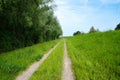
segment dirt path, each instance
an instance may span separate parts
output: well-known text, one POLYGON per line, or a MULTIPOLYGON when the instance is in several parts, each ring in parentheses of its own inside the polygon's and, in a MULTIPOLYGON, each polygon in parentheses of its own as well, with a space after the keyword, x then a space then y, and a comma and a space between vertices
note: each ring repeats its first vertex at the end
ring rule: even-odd
POLYGON ((72 71, 70 57, 69 59, 67 49, 66 42, 64 40, 64 65, 63 69, 62 80, 75 80, 74 76, 72 71))
POLYGON ((48 53, 43 56, 41 60, 40 58, 40 61, 34 63, 25 71, 21 74, 16 77, 16 80, 28 80, 32 75, 38 68, 45 60, 50 54, 58 45, 60 43, 56 44, 53 48, 48 51, 48 53))

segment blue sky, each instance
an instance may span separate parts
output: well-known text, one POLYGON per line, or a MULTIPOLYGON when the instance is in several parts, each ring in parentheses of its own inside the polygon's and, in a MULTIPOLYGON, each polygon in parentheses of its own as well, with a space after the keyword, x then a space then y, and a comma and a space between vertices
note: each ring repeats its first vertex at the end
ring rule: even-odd
POLYGON ((55 17, 56 15, 62 27, 63 31, 63 36, 71 36, 74 32, 78 30, 84 32, 88 32, 92 25, 95 29, 99 29, 100 31, 113 30, 116 26, 119 22, 120 24, 120 0, 54 0, 56 5, 57 5, 57 8, 55 10, 55 17))

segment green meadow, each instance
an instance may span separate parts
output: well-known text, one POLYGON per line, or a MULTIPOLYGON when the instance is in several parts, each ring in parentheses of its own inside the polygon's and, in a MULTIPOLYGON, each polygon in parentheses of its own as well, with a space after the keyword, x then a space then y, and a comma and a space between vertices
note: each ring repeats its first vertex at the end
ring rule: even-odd
POLYGON ((120 80, 120 31, 108 31, 106 32, 98 32, 86 34, 82 34, 77 36, 71 37, 67 37, 62 40, 57 40, 46 42, 32 46, 4 53, 0 54, 0 80, 14 80, 18 74, 20 74, 25 70, 33 63, 41 59, 43 55, 49 51, 55 45, 59 42, 59 44, 52 52, 48 57, 35 72, 31 77, 30 80, 61 80, 62 72, 63 68, 63 64, 64 44, 65 39, 67 43, 68 53, 72 63, 72 67, 74 75, 76 79, 74 80, 120 80))
POLYGON ((73 37, 66 38, 67 42, 68 50, 69 55, 72 61, 72 66, 76 79, 77 80, 120 80, 120 31, 108 31, 106 32, 99 32, 87 34, 77 36, 73 37))
POLYGON ((14 80, 16 76, 26 69, 34 62, 40 60, 42 56, 46 53, 47 53, 47 51, 53 47, 58 41, 56 40, 57 41, 52 41, 41 43, 43 44, 39 44, 29 47, 25 47, 27 48, 20 49, 13 51, 5 53, 0 54, 0 80, 14 80))

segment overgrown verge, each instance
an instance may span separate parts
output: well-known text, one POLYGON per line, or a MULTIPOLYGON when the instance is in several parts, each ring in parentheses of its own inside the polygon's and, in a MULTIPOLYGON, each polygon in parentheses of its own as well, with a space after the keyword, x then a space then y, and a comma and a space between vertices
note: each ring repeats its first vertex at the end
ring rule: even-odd
POLYGON ((31 80, 61 80, 62 71, 63 59, 63 55, 64 51, 63 40, 58 46, 50 55, 46 60, 39 68, 33 75, 30 79, 31 80))
POLYGON ((57 40, 55 41, 51 41, 40 44, 35 45, 30 47, 28 47, 21 49, 5 53, 6 54, 0 54, 0 80, 14 80, 16 76, 27 68, 28 68, 28 66, 32 64, 34 62, 40 60, 43 55, 44 54, 58 42, 57 40))
POLYGON ((76 76, 76 80, 119 80, 120 78, 120 31, 107 31, 109 32, 97 33, 87 34, 74 37, 68 38, 67 39, 68 52, 72 60, 72 64, 75 76, 76 76))

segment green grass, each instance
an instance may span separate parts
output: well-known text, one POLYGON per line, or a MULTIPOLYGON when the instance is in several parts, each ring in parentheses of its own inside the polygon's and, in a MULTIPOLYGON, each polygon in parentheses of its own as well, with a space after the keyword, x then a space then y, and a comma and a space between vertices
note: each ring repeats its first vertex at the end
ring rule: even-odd
POLYGON ((63 52, 64 49, 63 44, 63 40, 58 46, 50 55, 45 61, 33 75, 30 79, 31 80, 61 80, 62 71, 63 63, 63 54, 64 50, 63 52))
POLYGON ((108 32, 99 33, 101 32, 88 34, 72 37, 66 38, 67 42, 68 49, 69 55, 72 61, 72 68, 73 68, 76 79, 77 80, 120 80, 120 31, 106 31, 108 32))
POLYGON ((59 41, 49 41, 51 42, 47 42, 40 44, 39 44, 29 47, 21 49, 20 49, 13 51, 5 53, 0 54, 0 80, 14 80, 16 76, 26 69, 29 66, 34 62, 39 60, 43 55, 44 54, 58 42, 59 41))

